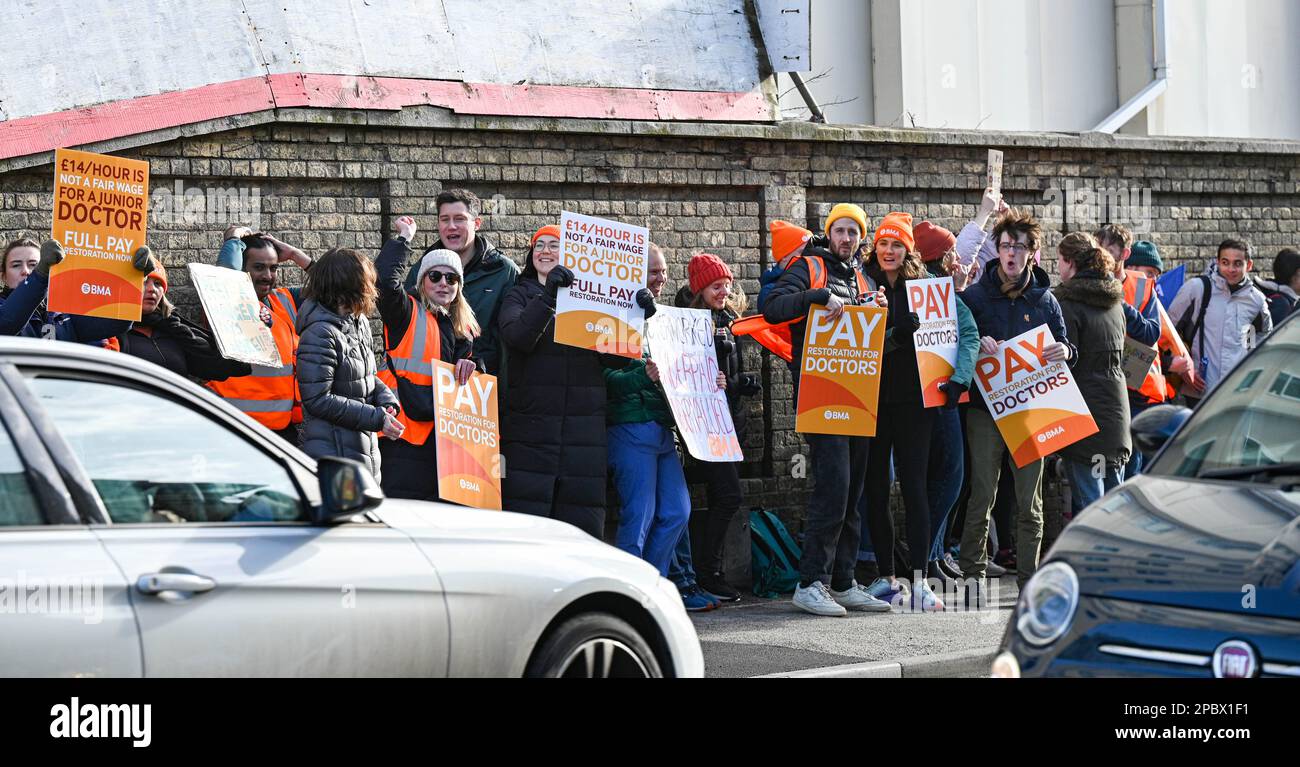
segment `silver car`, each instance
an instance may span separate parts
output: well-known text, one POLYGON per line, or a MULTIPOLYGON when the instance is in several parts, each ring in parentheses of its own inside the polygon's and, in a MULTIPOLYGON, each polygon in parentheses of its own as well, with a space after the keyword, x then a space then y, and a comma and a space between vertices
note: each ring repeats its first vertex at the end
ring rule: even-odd
POLYGON ((698 640, 675 587, 650 566, 561 522, 435 503, 385 500, 369 474, 356 463, 333 458, 315 462, 207 391, 148 362, 82 345, 22 338, 0 338, 0 676, 457 676, 700 677, 704 669, 698 640))

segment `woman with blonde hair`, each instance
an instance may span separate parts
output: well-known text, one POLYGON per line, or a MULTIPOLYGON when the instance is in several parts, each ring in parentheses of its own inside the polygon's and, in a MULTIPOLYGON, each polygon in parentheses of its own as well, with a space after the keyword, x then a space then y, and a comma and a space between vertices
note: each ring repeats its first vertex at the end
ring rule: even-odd
POLYGON ((404 216, 394 222, 398 235, 385 244, 376 262, 379 295, 378 306, 384 327, 385 359, 378 377, 397 394, 402 407, 397 419, 406 428, 399 439, 381 441, 380 449, 386 469, 382 488, 389 497, 425 500, 438 500, 436 440, 432 435, 435 422, 432 360, 437 360, 455 365, 457 385, 464 385, 480 366, 473 358, 473 343, 482 331, 463 292, 464 276, 461 259, 454 251, 439 249, 428 251, 418 263, 415 287, 409 290, 404 287, 406 267, 411 255, 410 244, 418 228, 412 217, 404 216))
POLYGON ((397 418, 400 408, 397 398, 377 376, 368 315, 374 310, 377 296, 375 268, 369 259, 353 249, 336 248, 328 252, 309 270, 297 322, 299 345, 295 372, 301 393, 304 415, 302 436, 304 452, 315 458, 335 456, 361 461, 382 483, 381 462, 377 433, 394 440, 401 436, 405 427, 397 418))

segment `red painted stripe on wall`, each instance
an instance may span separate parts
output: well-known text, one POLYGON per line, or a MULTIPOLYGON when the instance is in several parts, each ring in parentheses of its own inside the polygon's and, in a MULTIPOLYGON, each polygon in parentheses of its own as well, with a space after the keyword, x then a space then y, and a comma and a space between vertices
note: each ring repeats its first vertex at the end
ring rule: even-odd
POLYGON ((632 120, 749 122, 774 120, 773 108, 761 94, 561 86, 501 85, 415 79, 293 73, 250 78, 79 109, 0 122, 0 159, 12 158, 210 120, 280 108, 298 107, 391 110, 416 105, 441 106, 462 114, 632 120))

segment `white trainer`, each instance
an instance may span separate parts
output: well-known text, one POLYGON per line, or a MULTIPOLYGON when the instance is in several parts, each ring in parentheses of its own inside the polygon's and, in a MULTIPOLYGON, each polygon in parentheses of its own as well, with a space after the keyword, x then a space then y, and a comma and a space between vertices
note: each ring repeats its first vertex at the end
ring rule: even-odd
POLYGON ((845 607, 835 601, 826 585, 818 580, 806 588, 797 586, 793 598, 793 603, 801 609, 815 615, 831 617, 844 617, 847 613, 845 607))
POLYGON ((843 591, 830 590, 831 596, 838 604, 847 609, 869 612, 891 612, 891 604, 871 595, 864 586, 859 585, 855 580, 849 588, 843 591))

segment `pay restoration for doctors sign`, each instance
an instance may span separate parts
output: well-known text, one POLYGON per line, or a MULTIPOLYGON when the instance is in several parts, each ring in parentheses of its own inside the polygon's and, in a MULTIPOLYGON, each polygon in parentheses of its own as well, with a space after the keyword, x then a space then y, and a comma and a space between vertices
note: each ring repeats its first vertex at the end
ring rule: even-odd
POLYGON ((976 381, 991 414, 1017 466, 1023 467, 1099 431, 1084 401, 1072 373, 1064 362, 1048 362, 1044 356, 1044 348, 1055 341, 1047 325, 1041 326, 999 344, 995 354, 981 356, 976 363, 976 381))
POLYGON ((810 311, 800 371, 796 421, 796 432, 856 436, 874 436, 876 431, 881 368, 887 311, 883 308, 847 306, 838 318, 833 319, 824 307, 816 306, 810 311))

